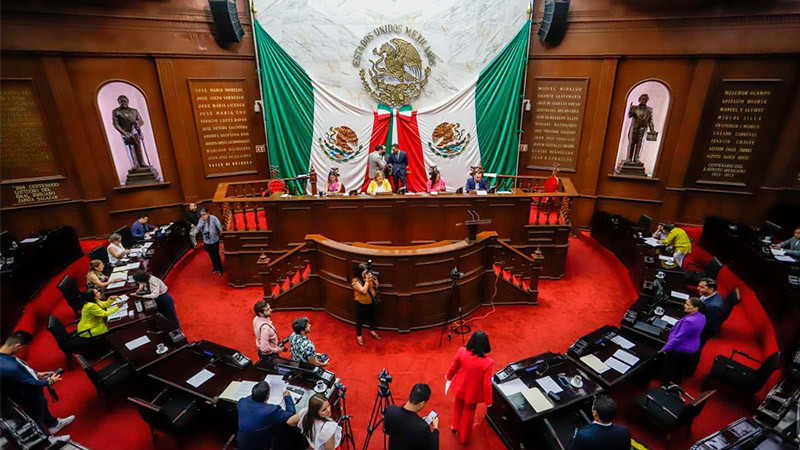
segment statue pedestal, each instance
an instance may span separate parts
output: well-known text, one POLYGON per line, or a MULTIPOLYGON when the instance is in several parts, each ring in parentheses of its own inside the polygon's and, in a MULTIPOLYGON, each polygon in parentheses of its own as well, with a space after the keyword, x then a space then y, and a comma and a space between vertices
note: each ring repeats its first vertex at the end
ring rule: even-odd
POLYGON ((625 160, 619 168, 618 171, 619 174, 628 176, 647 177, 643 163, 639 161, 631 161, 625 160))
POLYGON ((154 169, 150 166, 129 169, 126 181, 126 185, 128 186, 140 184, 149 184, 158 183, 158 177, 154 169))

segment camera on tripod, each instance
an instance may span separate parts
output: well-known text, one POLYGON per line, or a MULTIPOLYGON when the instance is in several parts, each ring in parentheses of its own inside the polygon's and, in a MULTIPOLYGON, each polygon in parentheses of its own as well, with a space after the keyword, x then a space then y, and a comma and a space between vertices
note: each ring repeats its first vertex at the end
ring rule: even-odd
POLYGON ((455 267, 451 270, 450 275, 451 279, 456 280, 457 280, 463 277, 464 275, 464 273, 460 272, 457 267, 455 267))
POLYGON ((376 277, 379 276, 379 272, 374 270, 373 269, 373 262, 372 260, 368 260, 366 264, 367 269, 368 273, 370 273, 374 276, 376 277))
POLYGON ((386 369, 384 368, 378 375, 379 383, 378 385, 379 389, 388 389, 389 385, 392 381, 392 377, 386 369))

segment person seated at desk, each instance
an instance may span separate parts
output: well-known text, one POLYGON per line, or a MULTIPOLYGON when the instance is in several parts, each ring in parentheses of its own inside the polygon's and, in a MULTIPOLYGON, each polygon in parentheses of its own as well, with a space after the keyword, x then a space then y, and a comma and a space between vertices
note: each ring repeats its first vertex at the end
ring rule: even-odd
POLYGON ((389 450, 417 449, 424 450, 437 450, 439 446, 439 418, 435 416, 430 426, 425 420, 419 416, 419 412, 426 406, 430 398, 431 390, 427 384, 418 383, 414 385, 409 395, 408 401, 402 407, 395 405, 390 405, 385 409, 384 416, 386 432, 389 436, 389 450))
POLYGON ((426 193, 442 192, 446 192, 446 186, 444 181, 441 177, 440 173, 437 166, 431 166, 429 173, 429 178, 426 185, 426 193))
POLYGON ((374 195, 380 193, 391 193, 392 189, 391 185, 385 176, 382 170, 380 171, 376 171, 374 175, 374 179, 369 183, 367 190, 367 194, 374 195))
POLYGON ((800 258, 800 226, 794 230, 793 238, 788 239, 783 241, 778 244, 773 244, 771 248, 778 249, 785 249, 785 255, 791 256, 796 258, 800 258))
POLYGON ((692 248, 691 240, 685 230, 677 227, 673 224, 660 224, 653 234, 654 237, 660 240, 663 245, 671 246, 674 250, 673 259, 680 268, 684 259, 691 252, 692 248))
POLYGON ((112 233, 109 238, 109 244, 107 248, 108 260, 111 265, 116 265, 119 261, 121 259, 130 253, 130 249, 125 249, 122 243, 122 236, 117 233, 112 233))
POLYGON ((478 403, 485 403, 490 407, 492 402, 492 385, 491 381, 493 361, 487 354, 491 351, 488 335, 480 330, 473 333, 466 346, 459 348, 445 378, 452 381, 451 390, 455 398, 453 421, 450 429, 458 434, 459 440, 462 444, 468 443, 471 432, 475 412, 478 403))
POLYGON ((253 326, 255 334, 258 354, 260 359, 273 356, 278 355, 281 350, 277 331, 271 320, 272 308, 265 300, 258 300, 253 307, 256 316, 253 321, 253 326))
POLYGON ((484 174, 483 170, 481 166, 477 166, 472 169, 471 176, 467 181, 464 190, 464 192, 468 193, 474 191, 483 191, 485 192, 489 190, 488 182, 484 178, 484 174))
POLYGON ((333 450, 340 445, 342 437, 342 427, 337 424, 331 417, 331 406, 325 395, 318 393, 309 398, 308 407, 300 410, 297 415, 299 422, 299 429, 308 441, 310 450, 333 450))
POLYGON ((323 367, 327 366, 330 362, 330 360, 321 361, 318 354, 316 353, 314 344, 307 336, 311 329, 311 325, 308 318, 302 317, 294 320, 292 324, 293 332, 289 339, 291 356, 293 360, 306 362, 323 367))
POLYGON ((87 288, 93 288, 102 291, 111 283, 103 271, 105 267, 101 260, 92 260, 90 263, 90 270, 86 276, 86 284, 87 288))
POLYGON ((566 450, 629 450, 631 446, 631 433, 627 427, 620 425, 614 425, 612 421, 617 411, 617 405, 611 397, 601 394, 596 397, 592 406, 593 423, 577 431, 566 450))
POLYGON ((270 395, 270 385, 264 381, 260 381, 252 388, 251 395, 240 399, 237 404, 238 420, 238 429, 236 437, 237 450, 264 450, 272 448, 273 431, 282 424, 297 426, 298 418, 293 399, 287 390, 283 394, 285 409, 277 405, 266 403, 270 395))
POLYGON ((706 324, 705 306, 698 297, 691 297, 684 302, 684 311, 687 315, 676 322, 670 332, 667 342, 659 353, 663 354, 663 373, 667 385, 674 384, 678 385, 685 374, 692 370, 696 353, 700 351, 701 345, 701 335, 706 324))
POLYGON ((326 193, 330 195, 331 194, 341 194, 345 193, 345 187, 339 180, 339 168, 332 168, 328 175, 326 187, 326 193))
POLYGON ((56 418, 50 413, 47 400, 41 387, 54 385, 61 380, 62 376, 53 372, 36 372, 25 361, 15 356, 33 340, 33 336, 29 333, 22 331, 18 331, 11 334, 0 347, 0 390, 4 395, 14 400, 45 434, 50 434, 49 443, 64 442, 70 441, 70 435, 52 436, 75 420, 74 414, 64 418, 56 418))
POLYGON ((93 288, 88 288, 82 295, 83 306, 81 310, 81 317, 77 325, 77 332, 79 337, 86 338, 90 338, 104 334, 108 332, 107 319, 108 317, 119 310, 119 306, 112 306, 118 297, 112 296, 104 301, 101 291, 93 288))
POLYGON ((156 227, 148 223, 149 217, 147 213, 142 213, 139 217, 131 226, 131 234, 134 240, 139 241, 144 239, 146 233, 150 232, 156 229, 156 227))
POLYGON ((168 287, 158 278, 142 270, 138 270, 133 275, 133 280, 138 283, 138 289, 135 295, 142 298, 155 300, 158 312, 171 321, 180 328, 174 301, 170 294, 167 293, 168 287))

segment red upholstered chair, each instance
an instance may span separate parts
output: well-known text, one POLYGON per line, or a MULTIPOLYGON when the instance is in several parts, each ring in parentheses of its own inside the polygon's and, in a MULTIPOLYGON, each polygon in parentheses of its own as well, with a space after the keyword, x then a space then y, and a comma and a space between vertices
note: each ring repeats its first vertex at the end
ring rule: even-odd
POLYGON ((268 190, 270 194, 272 194, 278 192, 284 192, 286 188, 284 181, 279 179, 274 179, 269 182, 268 186, 268 190))

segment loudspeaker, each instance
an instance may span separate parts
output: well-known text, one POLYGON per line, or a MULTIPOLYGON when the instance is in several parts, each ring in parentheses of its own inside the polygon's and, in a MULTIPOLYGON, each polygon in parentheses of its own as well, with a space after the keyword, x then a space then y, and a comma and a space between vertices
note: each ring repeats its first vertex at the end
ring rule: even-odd
POLYGON ((545 0, 543 20, 542 21, 538 33, 542 42, 555 46, 560 44, 566 32, 567 24, 567 18, 569 7, 569 1, 545 0))
POLYGON ((244 31, 239 19, 235 0, 209 0, 209 4, 216 30, 218 41, 223 44, 227 43, 240 42, 244 35, 244 31))

